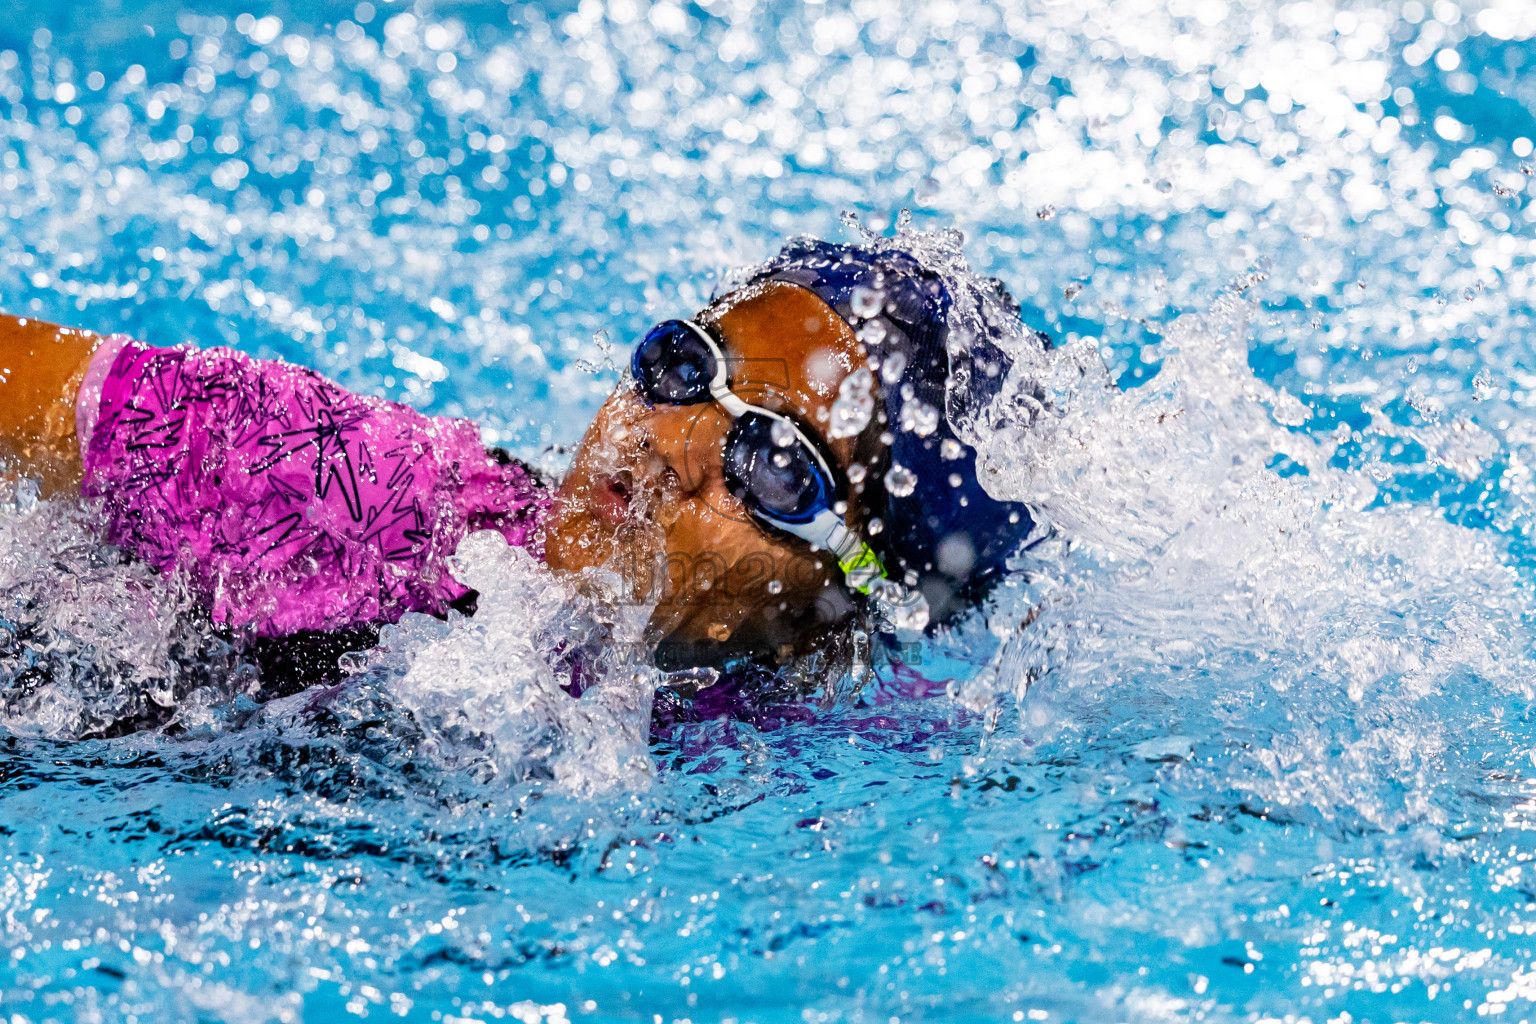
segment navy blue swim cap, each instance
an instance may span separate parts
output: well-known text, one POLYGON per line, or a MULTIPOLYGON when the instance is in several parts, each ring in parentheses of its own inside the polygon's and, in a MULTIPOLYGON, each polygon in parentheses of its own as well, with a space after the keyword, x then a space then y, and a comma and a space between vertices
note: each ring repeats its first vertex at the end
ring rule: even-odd
POLYGON ((972 407, 983 404, 1000 391, 1009 362, 1002 346, 993 343, 1001 329, 995 318, 977 314, 982 306, 1008 306, 1015 336, 1034 337, 1033 344, 1048 344, 1043 335, 1020 330, 1016 308, 1000 284, 963 281, 936 273, 902 248, 840 245, 803 237, 789 242, 775 258, 753 271, 746 284, 769 281, 793 282, 817 294, 850 325, 876 363, 892 468, 889 487, 879 472, 868 474, 864 497, 883 524, 879 532, 867 529, 865 538, 881 558, 890 576, 921 588, 938 622, 982 594, 1034 526, 1026 504, 991 498, 978 481, 976 451, 962 440, 951 421, 951 388, 960 385, 972 407), (992 303, 967 302, 970 315, 963 339, 951 337, 957 327, 955 288, 994 287, 992 303))

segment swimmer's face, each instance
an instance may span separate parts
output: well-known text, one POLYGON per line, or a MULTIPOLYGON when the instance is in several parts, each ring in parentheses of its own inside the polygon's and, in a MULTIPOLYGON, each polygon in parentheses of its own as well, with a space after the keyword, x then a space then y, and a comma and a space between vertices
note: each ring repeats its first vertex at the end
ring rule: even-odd
MULTIPOLYGON (((723 472, 723 446, 732 420, 714 401, 685 406, 648 404, 627 380, 608 398, 583 438, 559 493, 545 536, 548 563, 555 571, 584 575, 589 581, 616 572, 632 600, 659 600, 650 618, 650 638, 662 645, 661 656, 674 664, 711 661, 723 650, 777 653, 801 649, 851 610, 835 560, 798 539, 777 533, 751 516, 729 488, 723 472)), ((725 298, 695 317, 718 339, 729 364, 731 388, 747 401, 792 415, 823 440, 841 381, 867 358, 847 324, 812 291, 777 281, 725 298)), ((823 441, 840 475, 857 457, 869 462, 870 439, 823 441)), ((862 522, 861 485, 848 493, 851 522, 862 522)), ((880 433, 876 422, 865 435, 880 433)))

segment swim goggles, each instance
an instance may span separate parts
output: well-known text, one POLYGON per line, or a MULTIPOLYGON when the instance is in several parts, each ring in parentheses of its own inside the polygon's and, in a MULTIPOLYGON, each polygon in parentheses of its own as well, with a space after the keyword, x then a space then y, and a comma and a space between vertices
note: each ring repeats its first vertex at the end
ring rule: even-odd
POLYGON ((669 405, 688 405, 713 400, 734 420, 724 443, 724 476, 733 493, 758 520, 834 554, 850 588, 866 596, 886 574, 877 556, 832 507, 838 489, 830 465, 798 424, 783 414, 748 403, 730 389, 727 362, 718 344, 698 323, 684 320, 668 320, 654 326, 633 352, 631 370, 639 390, 650 402, 669 405))

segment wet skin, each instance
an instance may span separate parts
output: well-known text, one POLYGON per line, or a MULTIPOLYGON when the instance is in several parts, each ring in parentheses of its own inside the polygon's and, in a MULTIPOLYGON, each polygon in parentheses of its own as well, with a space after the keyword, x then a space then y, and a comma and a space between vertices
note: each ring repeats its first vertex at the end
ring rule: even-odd
MULTIPOLYGON (((687 406, 649 405, 626 379, 611 394, 586 432, 560 490, 546 533, 546 560, 556 572, 587 575, 605 569, 619 573, 634 600, 659 599, 649 621, 649 638, 673 650, 709 650, 711 641, 742 651, 785 654, 808 646, 851 609, 835 559, 756 521, 730 492, 723 471, 723 445, 732 420, 714 401, 687 406)), ((694 318, 713 333, 729 361, 731 387, 747 401, 794 415, 813 437, 823 438, 842 378, 866 362, 866 353, 846 323, 812 291, 775 281, 720 300, 694 318)), ((838 472, 878 451, 876 422, 860 437, 824 441, 838 472)), ((861 485, 848 492, 850 524, 862 525, 861 485)))
POLYGON ((81 460, 76 437, 75 398, 91 356, 103 339, 94 332, 65 328, 33 319, 0 316, 0 458, 4 463, 7 476, 21 476, 38 480, 43 497, 74 494, 82 477, 81 460))

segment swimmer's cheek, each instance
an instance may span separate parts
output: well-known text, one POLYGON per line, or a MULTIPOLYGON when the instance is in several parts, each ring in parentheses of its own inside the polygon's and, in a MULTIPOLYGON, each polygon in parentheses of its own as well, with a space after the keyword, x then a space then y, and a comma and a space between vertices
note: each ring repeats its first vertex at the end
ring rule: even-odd
POLYGON ((669 535, 664 588, 652 615, 648 632, 652 640, 686 649, 690 645, 731 645, 743 652, 771 653, 787 642, 797 647, 821 620, 810 613, 832 582, 832 565, 826 558, 806 551, 797 543, 774 536, 745 517, 725 517, 716 504, 697 496, 685 504, 669 535))

